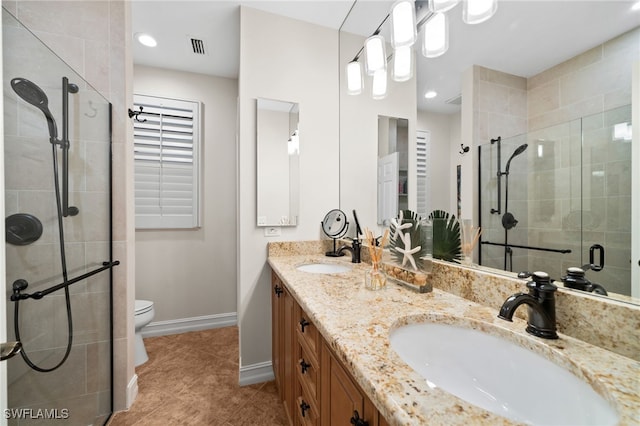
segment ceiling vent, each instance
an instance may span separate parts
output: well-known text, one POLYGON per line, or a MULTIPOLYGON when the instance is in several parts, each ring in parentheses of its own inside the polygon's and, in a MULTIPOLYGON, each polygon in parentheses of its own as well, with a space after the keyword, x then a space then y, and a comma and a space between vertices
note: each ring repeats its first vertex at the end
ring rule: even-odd
POLYGON ((462 101, 462 94, 458 95, 445 101, 446 104, 457 105, 461 105, 462 101))
POLYGON ((205 47, 204 45, 204 41, 193 37, 189 37, 192 50, 194 54, 202 55, 206 55, 205 47))

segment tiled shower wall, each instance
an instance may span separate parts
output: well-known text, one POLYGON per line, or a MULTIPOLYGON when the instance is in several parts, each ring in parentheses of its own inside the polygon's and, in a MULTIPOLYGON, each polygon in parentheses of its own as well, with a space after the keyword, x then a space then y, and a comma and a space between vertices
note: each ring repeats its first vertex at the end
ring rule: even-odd
MULTIPOLYGON (((132 217, 132 159, 128 143, 131 130, 126 111, 131 102, 132 63, 130 40, 130 5, 122 0, 88 1, 55 1, 3 0, 2 5, 87 81, 113 105, 112 131, 113 149, 113 220, 114 258, 122 262, 114 271, 113 291, 114 303, 114 410, 125 409, 133 396, 127 393, 131 380, 135 373, 133 366, 133 281, 134 233, 132 217)), ((50 152, 44 153, 50 161, 50 152)))

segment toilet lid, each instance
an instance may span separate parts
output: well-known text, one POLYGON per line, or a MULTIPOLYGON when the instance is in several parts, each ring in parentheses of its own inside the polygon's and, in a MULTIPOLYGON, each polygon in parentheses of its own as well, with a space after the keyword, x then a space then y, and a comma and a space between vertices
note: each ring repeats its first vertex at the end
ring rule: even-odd
POLYGON ((135 313, 136 315, 148 312, 150 310, 153 308, 153 303, 152 301, 142 300, 135 300, 135 313))

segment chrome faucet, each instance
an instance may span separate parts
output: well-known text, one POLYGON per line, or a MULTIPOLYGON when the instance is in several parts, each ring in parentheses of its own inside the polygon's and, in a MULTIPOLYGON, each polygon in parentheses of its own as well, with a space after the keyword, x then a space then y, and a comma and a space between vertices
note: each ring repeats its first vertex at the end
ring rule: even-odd
POLYGON ((338 256, 342 256, 345 251, 350 251, 352 258, 352 263, 361 263, 361 244, 360 239, 356 238, 352 240, 352 246, 344 245, 338 249, 338 256))
POLYGON ((534 272, 532 275, 526 274, 532 277, 532 281, 526 283, 530 293, 518 293, 513 295, 506 299, 500 310, 498 317, 511 322, 516 309, 523 304, 527 304, 528 310, 528 318, 526 331, 534 336, 549 339, 557 339, 555 307, 555 292, 557 288, 551 281, 548 274, 544 272, 534 272))

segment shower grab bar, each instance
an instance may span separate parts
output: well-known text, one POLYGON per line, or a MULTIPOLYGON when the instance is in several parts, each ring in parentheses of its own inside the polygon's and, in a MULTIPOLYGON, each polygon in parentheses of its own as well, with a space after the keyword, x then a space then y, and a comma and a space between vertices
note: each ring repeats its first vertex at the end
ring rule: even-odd
POLYGON ((23 279, 16 280, 13 284, 13 293, 10 298, 11 301, 16 301, 30 298, 38 300, 51 293, 90 277, 120 264, 120 261, 117 260, 112 262, 102 262, 103 266, 75 278, 68 280, 44 290, 30 294, 21 292, 28 287, 28 282, 23 279))
POLYGON ((518 248, 532 250, 560 253, 565 254, 573 252, 571 249, 556 249, 546 248, 531 246, 517 245, 513 244, 495 243, 487 241, 481 241, 480 245, 481 244, 498 246, 512 248, 518 248))

